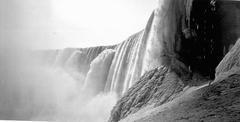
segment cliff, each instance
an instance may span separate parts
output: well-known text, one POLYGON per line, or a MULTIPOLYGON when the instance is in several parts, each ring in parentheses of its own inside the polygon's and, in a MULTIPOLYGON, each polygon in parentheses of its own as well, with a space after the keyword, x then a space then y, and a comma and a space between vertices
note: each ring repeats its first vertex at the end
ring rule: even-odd
POLYGON ((216 75, 217 77, 211 85, 199 85, 195 87, 185 87, 175 74, 174 78, 174 72, 172 72, 166 68, 161 68, 155 69, 145 74, 118 102, 114 108, 111 116, 110 121, 115 122, 121 120, 121 122, 128 122, 132 121, 137 122, 142 122, 149 121, 147 122, 170 121, 236 121, 240 121, 240 101, 239 97, 240 87, 240 77, 239 73, 240 69, 236 67, 240 60, 239 56, 240 44, 239 46, 240 40, 239 40, 222 61, 218 66, 216 75), (223 72, 225 77, 218 78, 223 72), (167 76, 172 74, 171 78, 167 76))
POLYGON ((239 2, 232 1, 198 0, 161 0, 158 7, 150 18, 152 27, 149 32, 146 47, 146 53, 143 60, 143 67, 144 74, 118 101, 111 113, 110 122, 130 122, 132 121, 137 122, 180 121, 236 121, 240 119, 239 112, 239 85, 240 76, 239 73, 239 42, 235 43, 239 34, 240 30, 239 26, 226 26, 226 22, 230 20, 237 25, 239 18, 232 18, 227 15, 232 14, 239 16, 235 13, 239 11, 239 2))

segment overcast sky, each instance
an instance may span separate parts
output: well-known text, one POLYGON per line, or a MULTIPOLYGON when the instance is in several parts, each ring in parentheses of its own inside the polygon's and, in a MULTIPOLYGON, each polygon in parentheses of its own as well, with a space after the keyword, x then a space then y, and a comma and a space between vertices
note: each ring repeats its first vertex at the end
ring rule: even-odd
POLYGON ((115 44, 121 42, 129 36, 139 31, 144 28, 149 17, 156 5, 156 0, 0 0, 0 42, 1 48, 5 47, 12 48, 20 46, 34 48, 53 48, 76 47, 84 47, 115 44))

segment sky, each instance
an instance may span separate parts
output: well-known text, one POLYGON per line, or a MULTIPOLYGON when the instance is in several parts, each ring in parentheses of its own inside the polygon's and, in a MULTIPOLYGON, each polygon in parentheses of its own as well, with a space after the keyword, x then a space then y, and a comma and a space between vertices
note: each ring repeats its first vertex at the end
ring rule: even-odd
POLYGON ((86 47, 104 45, 112 45, 123 41, 128 37, 144 28, 151 13, 157 4, 156 0, 85 0, 0 0, 0 43, 2 48, 13 48, 21 46, 25 48, 41 49, 75 47, 86 47))

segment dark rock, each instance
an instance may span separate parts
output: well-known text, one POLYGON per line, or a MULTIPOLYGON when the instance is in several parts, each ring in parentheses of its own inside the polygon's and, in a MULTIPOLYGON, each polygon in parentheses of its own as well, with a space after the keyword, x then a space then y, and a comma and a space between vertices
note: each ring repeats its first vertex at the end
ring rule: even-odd
POLYGON ((216 2, 216 0, 193 0, 192 3, 190 14, 190 20, 189 24, 187 28, 189 29, 191 33, 190 32, 191 37, 187 38, 184 35, 181 39, 182 43, 182 47, 179 53, 182 60, 186 65, 190 66, 192 71, 197 72, 205 76, 210 76, 214 79, 214 70, 217 65, 220 61, 223 56, 222 50, 222 44, 220 40, 219 41, 220 28, 219 30, 220 25, 219 18, 217 10, 218 10, 218 6, 216 2))

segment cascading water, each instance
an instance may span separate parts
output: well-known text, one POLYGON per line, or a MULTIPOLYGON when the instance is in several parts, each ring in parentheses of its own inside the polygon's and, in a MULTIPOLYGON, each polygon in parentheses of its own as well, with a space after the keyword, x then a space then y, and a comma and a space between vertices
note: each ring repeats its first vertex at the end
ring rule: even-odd
POLYGON ((189 22, 190 16, 191 4, 193 0, 184 0, 180 1, 172 0, 159 0, 158 4, 158 8, 154 11, 153 16, 154 16, 151 24, 151 28, 149 32, 150 34, 147 40, 147 45, 146 52, 143 63, 143 73, 161 65, 168 65, 166 66, 172 65, 173 61, 171 60, 177 58, 177 53, 176 55, 177 48, 182 48, 178 46, 180 46, 178 37, 176 37, 178 30, 183 31, 181 30, 186 29, 189 25, 189 23, 185 21, 188 20, 189 22), (179 23, 183 26, 179 28, 179 23))
MULTIPOLYGON (((127 40, 116 47, 116 53, 112 63, 108 77, 108 79, 105 90, 108 91, 114 91, 121 95, 129 89, 133 84, 137 80, 147 71, 159 66, 164 65, 172 65, 173 60, 171 62, 172 57, 177 57, 175 50, 176 45, 177 47, 176 40, 175 36, 177 32, 178 19, 179 20, 191 17, 190 14, 192 0, 178 1, 166 1, 161 0, 163 1, 159 1, 159 6, 152 14, 144 30, 132 36, 127 40)), ((189 23, 185 23, 186 27, 189 23)))
MULTIPOLYGON (((105 87, 104 92, 116 92, 120 96, 128 90, 140 77, 142 75, 147 71, 153 68, 163 65, 169 65, 166 63, 171 63, 170 58, 175 56, 175 37, 177 30, 177 21, 180 17, 185 18, 190 15, 181 15, 188 12, 182 12, 190 9, 191 0, 185 0, 184 3, 179 2, 175 1, 165 1, 167 0, 158 2, 161 4, 152 14, 144 30, 137 33, 127 39, 123 42, 115 46, 107 47, 115 50, 115 54, 110 65, 109 71, 102 70, 102 72, 108 72, 106 81, 94 81, 104 83, 105 87), (188 5, 187 9, 182 5, 188 5)), ((61 52, 56 60, 57 64, 61 64, 73 77, 77 77, 76 73, 77 74, 81 74, 81 79, 85 79, 84 84, 92 84, 93 80, 91 78, 96 69, 96 66, 90 66, 91 61, 93 64, 97 63, 92 60, 98 60, 103 58, 97 56, 106 48, 100 47, 92 47, 94 48, 79 49, 75 49, 75 51, 72 49, 66 49, 61 52), (71 71, 76 71, 75 73, 71 71)), ((96 64, 103 65, 104 63, 100 62, 96 64)), ((104 78, 106 74, 104 73, 101 77, 104 78)), ((99 74, 99 78, 102 73, 99 74)))
MULTIPOLYGON (((194 66, 200 62, 207 64, 217 63, 221 57, 217 50, 222 50, 222 42, 228 42, 226 41, 217 41, 220 39, 210 35, 217 35, 219 29, 217 29, 218 24, 216 16, 217 16, 216 12, 217 6, 214 0, 207 0, 203 1, 197 0, 158 0, 158 7, 155 9, 150 17, 144 30, 130 37, 126 40, 118 45, 105 47, 97 47, 77 49, 65 49, 59 52, 54 64, 62 67, 74 77, 79 77, 80 73, 82 78, 76 78, 83 80, 86 78, 89 71, 93 72, 94 70, 90 65, 93 60, 99 58, 98 56, 104 49, 112 49, 116 51, 110 66, 109 71, 102 71, 104 72, 108 72, 107 79, 104 83, 105 87, 104 92, 115 92, 120 96, 130 88, 134 82, 140 78, 145 72, 162 65, 166 65, 176 69, 175 65, 190 72, 194 71, 192 70, 202 72, 207 69, 199 65, 200 66, 194 66), (201 23, 200 18, 196 15, 199 13, 203 13, 208 10, 208 14, 203 14, 205 23, 201 23), (198 44, 207 47, 199 49, 198 44), (208 34, 203 35, 207 28, 208 30, 208 34), (206 6, 205 8, 200 6, 202 5, 206 6)), ((209 67, 208 71, 213 72, 213 66, 209 67)), ((85 84, 91 81, 85 80, 85 84)), ((226 9, 219 9, 224 11, 225 14, 226 9)), ((228 20, 224 18, 223 22, 228 20)))
POLYGON ((53 64, 54 67, 62 67, 63 68, 65 64, 65 63, 69 58, 71 55, 76 49, 72 48, 65 48, 67 49, 59 50, 58 52, 55 60, 53 64))
POLYGON ((116 92, 120 95, 126 91, 132 84, 132 81, 136 80, 140 75, 141 67, 139 64, 141 56, 140 51, 143 45, 142 44, 141 40, 143 33, 143 31, 140 32, 132 36, 128 39, 116 47, 116 52, 110 68, 107 80, 107 85, 106 83, 105 91, 109 92, 112 91, 116 92))
POLYGON ((68 73, 75 79, 83 83, 89 70, 91 62, 104 50, 110 48, 114 48, 114 46, 98 46, 100 47, 82 48, 68 48, 61 50, 59 50, 54 63, 54 67, 56 68, 60 68, 64 69, 68 73))
POLYGON ((88 91, 89 94, 94 95, 95 95, 103 91, 104 91, 104 87, 106 83, 108 74, 109 74, 109 70, 115 53, 116 52, 112 49, 106 49, 101 53, 92 61, 90 65, 90 69, 87 74, 83 88, 83 91, 88 91))
MULTIPOLYGON (((85 114, 85 109, 95 111, 95 104, 99 102, 100 109, 93 116, 99 115, 107 105, 108 110, 104 115, 108 113, 116 101, 115 95, 111 95, 105 99, 101 92, 109 93, 112 92, 118 93, 118 97, 123 95, 145 72, 162 65, 166 65, 171 68, 183 68, 189 72, 193 71, 200 74, 204 72, 208 75, 214 72, 214 66, 231 47, 240 35, 239 26, 239 5, 221 0, 217 2, 214 0, 159 0, 158 7, 154 10, 147 23, 146 28, 135 34, 120 44, 112 46, 103 46, 87 48, 68 48, 61 50, 49 50, 41 52, 34 52, 34 56, 40 56, 42 61, 47 64, 47 68, 42 66, 34 67, 32 57, 25 59, 19 63, 21 55, 2 53, 5 64, 0 69, 0 76, 1 90, 0 95, 7 99, 0 99, 0 107, 10 111, 4 112, 0 111, 4 117, 9 118, 6 114, 18 119, 31 119, 40 114, 41 119, 45 117, 48 113, 52 113, 64 118, 66 116, 75 120, 75 117, 84 118, 85 114), (93 98, 98 98, 86 108, 86 102, 84 98, 89 95, 93 98), (222 37, 218 38, 211 35, 218 35, 220 29, 222 37), (217 18, 219 13, 226 18, 217 18), (60 73, 54 71, 60 69, 60 73), (13 94, 8 96, 8 92, 13 94), (111 105, 108 104, 109 100, 111 105), (35 107, 37 111, 33 109, 35 107)), ((55 120, 52 115, 46 120, 55 120)), ((10 52, 13 50, 8 50, 5 52, 10 52)), ((86 117, 86 122, 90 119, 86 117)))
MULTIPOLYGON (((108 47, 113 49, 116 51, 111 64, 107 78, 105 86, 105 92, 115 92, 120 96, 130 88, 135 81, 139 79, 141 75, 153 68, 163 65, 175 65, 173 60, 179 57, 178 53, 182 47, 181 44, 180 37, 178 37, 182 31, 188 29, 190 25, 190 12, 193 0, 185 0, 181 1, 169 0, 171 1, 164 0, 160 0, 158 8, 154 10, 144 30, 130 37, 125 41, 121 43, 116 46, 108 47)), ((56 60, 64 63, 65 69, 78 69, 76 73, 81 73, 83 78, 90 77, 86 75, 89 70, 95 70, 90 68, 90 64, 105 48, 99 47, 93 47, 95 48, 84 49, 80 49, 76 52, 71 52, 69 57, 69 49, 60 54, 60 58, 56 60), (61 56, 62 57, 66 58, 66 54, 68 57, 68 61, 62 60, 61 56)), ((85 80, 85 84, 91 81, 85 80)))

